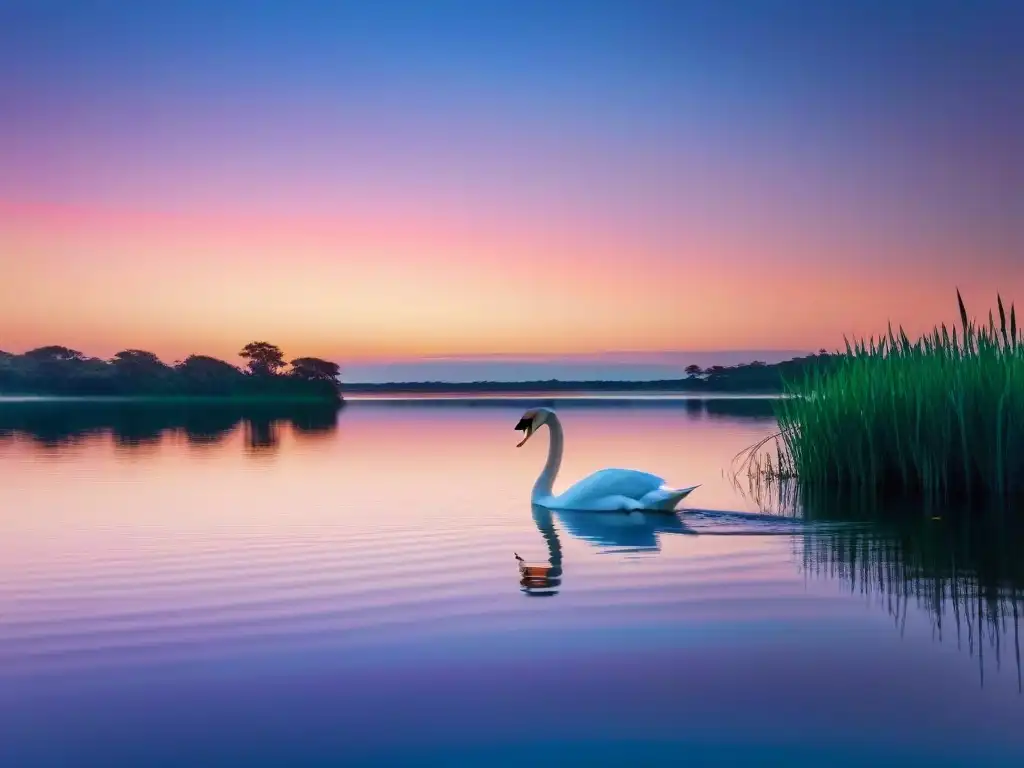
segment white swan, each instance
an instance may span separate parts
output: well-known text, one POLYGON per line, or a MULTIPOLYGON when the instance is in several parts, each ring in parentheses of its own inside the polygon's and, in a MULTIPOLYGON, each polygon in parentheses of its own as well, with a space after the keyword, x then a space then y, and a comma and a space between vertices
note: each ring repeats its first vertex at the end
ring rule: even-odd
POLYGON ((600 470, 582 479, 559 495, 553 495, 552 487, 561 463, 564 439, 562 426, 555 412, 545 407, 526 411, 514 429, 525 431, 525 437, 516 447, 522 447, 541 426, 547 425, 551 434, 547 461, 532 490, 531 503, 550 509, 581 511, 624 511, 645 510, 671 512, 681 500, 700 485, 677 489, 668 487, 662 478, 642 471, 612 468, 600 470))

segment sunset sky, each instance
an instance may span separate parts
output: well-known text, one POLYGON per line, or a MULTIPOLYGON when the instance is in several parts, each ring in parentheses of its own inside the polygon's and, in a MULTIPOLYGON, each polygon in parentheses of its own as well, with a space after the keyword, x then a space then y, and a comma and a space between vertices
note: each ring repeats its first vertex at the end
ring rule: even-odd
POLYGON ((912 333, 955 316, 955 287, 980 315, 1002 294, 1024 302, 1024 3, 919 0, 810 3, 661 0, 381 0, 377 2, 282 2, 0 0, 0 350, 17 351, 57 342, 103 357, 128 346, 153 350, 170 362, 194 351, 229 358, 249 339, 269 339, 292 355, 313 354, 361 366, 425 357, 534 356, 546 360, 608 352, 815 350, 899 321, 912 333))

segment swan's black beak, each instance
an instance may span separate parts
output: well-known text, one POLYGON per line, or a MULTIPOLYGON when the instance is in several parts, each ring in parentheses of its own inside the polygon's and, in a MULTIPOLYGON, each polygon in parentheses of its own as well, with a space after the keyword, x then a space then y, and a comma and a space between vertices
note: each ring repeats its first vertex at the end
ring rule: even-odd
POLYGON ((524 431, 525 434, 523 440, 517 444, 517 447, 522 447, 532 434, 533 428, 533 419, 525 417, 520 419, 514 429, 518 431, 524 431))

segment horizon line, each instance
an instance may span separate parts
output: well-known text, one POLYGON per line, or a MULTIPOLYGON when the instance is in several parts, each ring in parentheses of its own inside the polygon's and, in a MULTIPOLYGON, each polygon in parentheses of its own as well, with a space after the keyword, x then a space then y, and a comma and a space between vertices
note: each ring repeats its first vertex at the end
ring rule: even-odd
POLYGON ((435 362, 554 362, 576 360, 583 360, 587 361, 621 357, 635 357, 652 358, 683 355, 750 354, 812 354, 819 350, 790 347, 772 347, 766 348, 669 349, 657 350, 639 350, 635 349, 605 350, 590 352, 542 353, 482 353, 371 357, 352 357, 347 359, 352 362, 379 364, 393 362, 402 363, 435 362))
MULTIPOLYGON (((773 355, 786 354, 800 355, 813 354, 821 349, 778 347, 765 348, 670 349, 658 350, 644 350, 630 349, 556 353, 524 353, 512 352, 395 356, 355 356, 333 355, 327 358, 335 362, 366 365, 407 364, 442 362, 447 363, 477 363, 498 362, 521 363, 537 362, 541 363, 606 361, 616 358, 630 358, 654 361, 659 358, 689 355, 700 356, 716 355, 759 354, 773 355)), ((53 346, 66 346, 79 352, 88 357, 95 357, 90 352, 67 345, 47 343, 27 346, 21 351, 14 351, 18 347, 0 350, 9 354, 21 355, 33 350, 53 346)), ((146 351, 145 347, 130 346, 123 349, 138 349, 146 351)), ((191 354, 209 356, 202 352, 192 352, 191 354)), ((162 359, 163 355, 152 352, 162 359)))

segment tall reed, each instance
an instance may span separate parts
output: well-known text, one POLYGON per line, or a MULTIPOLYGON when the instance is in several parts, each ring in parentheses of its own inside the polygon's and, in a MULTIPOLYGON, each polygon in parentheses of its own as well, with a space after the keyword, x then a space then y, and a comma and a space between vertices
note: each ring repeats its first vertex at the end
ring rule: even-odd
POLYGON ((801 491, 829 491, 877 498, 900 497, 935 502, 957 498, 985 500, 1024 499, 1024 335, 1019 331, 1014 306, 1007 312, 998 296, 998 323, 990 311, 987 325, 971 321, 957 290, 961 326, 948 329, 944 323, 913 343, 902 328, 880 337, 846 344, 846 351, 827 370, 813 369, 800 381, 786 382, 787 395, 776 406, 781 442, 774 457, 759 458, 755 471, 770 478, 794 478, 801 491))

